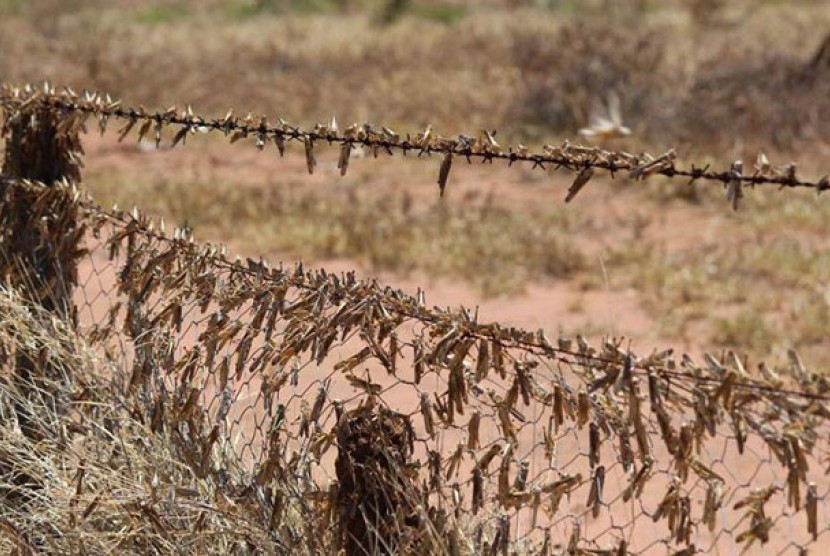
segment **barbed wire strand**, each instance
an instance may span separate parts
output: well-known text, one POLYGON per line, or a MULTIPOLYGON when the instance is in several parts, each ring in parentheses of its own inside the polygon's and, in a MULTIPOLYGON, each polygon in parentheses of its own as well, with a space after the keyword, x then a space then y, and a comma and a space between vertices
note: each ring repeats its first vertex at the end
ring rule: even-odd
MULTIPOLYGON (((780 188, 808 188, 820 193, 830 189, 830 178, 826 175, 814 181, 798 178, 796 164, 775 167, 760 154, 753 174, 743 174, 743 161, 736 161, 726 170, 710 170, 708 164, 679 168, 675 163, 677 156, 673 148, 658 156, 642 153, 638 155, 565 142, 560 145, 545 145, 541 152, 533 152, 521 145, 503 150, 495 140, 496 131, 481 130, 476 136, 460 134, 455 138, 439 136, 429 125, 423 132, 401 135, 384 126, 351 124, 341 132, 334 117, 330 124, 318 124, 312 129, 303 129, 279 119, 275 126, 264 116, 256 118, 250 114, 243 118, 234 116, 231 109, 224 118, 210 118, 194 114, 190 106, 181 111, 174 106, 162 112, 149 112, 143 107, 126 107, 106 94, 86 92, 80 95, 67 88, 58 92, 47 84, 41 88, 28 85, 18 89, 5 84, 0 87, 0 105, 11 114, 35 101, 82 118, 94 115, 103 134, 111 117, 127 122, 119 131, 119 140, 124 140, 135 128, 140 141, 150 133, 159 147, 165 126, 178 126, 172 141, 173 146, 186 141, 187 136, 199 132, 223 132, 233 142, 252 136, 260 150, 273 141, 282 156, 287 141, 303 142, 309 172, 313 173, 316 163, 314 148, 316 142, 341 145, 338 167, 343 175, 347 171, 351 149, 360 146, 370 149, 376 157, 379 152, 425 155, 443 154, 438 183, 442 196, 454 158, 461 158, 470 163, 474 160, 491 163, 495 160, 528 164, 534 169, 549 166, 578 173, 565 201, 571 201, 593 176, 595 169, 606 171, 613 177, 617 172, 627 172, 630 179, 641 180, 655 175, 687 179, 690 184, 700 180, 719 183, 727 188, 727 197, 736 210, 745 186, 776 185, 780 188)), ((67 117, 68 126, 73 118, 67 117)))

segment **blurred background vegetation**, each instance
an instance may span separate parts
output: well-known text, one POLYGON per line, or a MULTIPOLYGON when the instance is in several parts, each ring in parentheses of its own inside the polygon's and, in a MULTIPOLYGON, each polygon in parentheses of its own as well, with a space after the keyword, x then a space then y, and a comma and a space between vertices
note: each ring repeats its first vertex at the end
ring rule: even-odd
POLYGON ((824 0, 765 1, 761 0, 493 0, 480 2, 440 0, 171 0, 151 2, 88 0, 0 0, 0 77, 13 82, 50 80, 55 83, 106 90, 128 101, 152 105, 186 101, 202 111, 223 111, 233 104, 256 112, 281 114, 296 122, 323 121, 334 109, 342 120, 386 122, 412 128, 429 120, 442 133, 497 127, 503 138, 529 143, 571 136, 587 121, 592 105, 612 90, 621 97, 624 121, 635 130, 638 146, 660 148, 670 144, 722 154, 725 148, 765 147, 793 153, 827 139, 830 108, 830 58, 816 59, 830 29, 830 13, 824 0))

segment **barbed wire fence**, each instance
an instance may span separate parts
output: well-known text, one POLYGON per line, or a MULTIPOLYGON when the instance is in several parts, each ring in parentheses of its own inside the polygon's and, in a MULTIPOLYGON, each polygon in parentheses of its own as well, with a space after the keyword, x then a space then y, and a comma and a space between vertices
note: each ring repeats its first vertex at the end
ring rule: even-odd
POLYGON ((322 143, 340 146, 338 167, 343 175, 347 172, 352 151, 357 147, 367 148, 375 156, 414 153, 418 156, 443 155, 437 179, 442 196, 453 164, 457 160, 486 163, 501 160, 511 165, 520 163, 543 169, 550 166, 577 174, 565 200, 570 201, 593 177, 597 169, 611 174, 626 173, 631 179, 640 180, 656 175, 693 182, 704 181, 722 185, 732 206, 736 209, 746 186, 776 185, 782 188, 806 188, 821 193, 830 189, 830 176, 825 175, 815 180, 798 178, 796 164, 774 165, 760 152, 752 173, 746 173, 744 161, 736 161, 726 170, 711 170, 709 165, 692 165, 688 168, 677 167, 674 148, 659 155, 606 150, 599 147, 571 144, 568 140, 559 145, 544 145, 541 152, 532 152, 523 144, 503 149, 496 140, 497 131, 482 130, 474 135, 459 134, 455 137, 441 136, 429 125, 421 132, 402 135, 387 127, 367 123, 350 125, 341 130, 334 117, 328 124, 316 124, 313 129, 301 129, 278 118, 274 124, 265 116, 235 116, 232 109, 222 118, 210 118, 194 114, 190 106, 180 111, 175 105, 162 112, 152 112, 142 107, 130 108, 104 94, 88 92, 78 94, 70 89, 58 91, 49 85, 16 87, 0 83, 0 104, 5 112, 13 113, 34 103, 62 112, 65 128, 83 126, 92 117, 103 134, 112 120, 120 121, 119 141, 135 133, 139 141, 149 137, 160 147, 166 131, 170 134, 172 147, 185 142, 188 136, 198 133, 221 132, 233 143, 241 139, 254 138, 256 147, 262 150, 273 143, 282 157, 289 142, 302 143, 309 173, 313 173, 316 166, 315 146, 322 143))
MULTIPOLYGON (((101 424, 111 434, 135 426, 170 450, 172 465, 145 479, 150 493, 137 505, 119 504, 110 481, 87 481, 65 504, 87 508, 57 536, 34 519, 31 505, 4 504, 4 529, 38 547, 57 547, 82 531, 86 539, 120 521, 89 518, 105 511, 126 513, 149 526, 119 533, 121 548, 140 550, 142 534, 172 541, 186 531, 197 535, 210 519, 244 539, 245 550, 365 553, 525 554, 728 553, 762 549, 768 553, 801 553, 827 544, 830 380, 806 367, 794 351, 787 367, 752 366, 734 353, 707 355, 701 363, 668 351, 638 357, 619 339, 592 346, 580 337, 548 339, 544 333, 479 322, 473 311, 430 308, 421 292, 414 296, 354 276, 229 258, 222 247, 196 243, 186 230, 171 229, 135 210, 104 209, 79 189, 74 175, 48 183, 19 176, 3 176, 0 219, 3 277, 29 300, 41 299, 63 281, 73 283, 71 310, 58 320, 72 327, 101 370, 62 404, 64 445, 92 441, 104 404, 91 391, 122 410, 120 423, 101 424), (71 273, 56 277, 27 269, 10 238, 21 228, 37 227, 42 248, 71 273), (157 495, 158 487, 182 481, 180 467, 199 480, 197 488, 174 488, 171 500, 157 495), (168 515, 174 503, 196 510, 190 522, 168 515), (27 220, 20 220, 20 206, 29 207, 27 220)), ((37 128, 45 121, 61 123, 52 132, 74 138, 85 122, 48 94, 2 96, 5 121, 37 128)), ((15 346, 39 369, 49 360, 38 344, 15 346)), ((111 449, 81 461, 79 470, 112 464, 111 449)), ((0 460, 0 474, 15 460, 6 454, 0 460)), ((161 128, 167 121, 151 118, 142 123, 161 128)), ((68 140, 65 151, 74 153, 77 143, 68 140)), ((46 492, 41 503, 55 505, 46 492)))

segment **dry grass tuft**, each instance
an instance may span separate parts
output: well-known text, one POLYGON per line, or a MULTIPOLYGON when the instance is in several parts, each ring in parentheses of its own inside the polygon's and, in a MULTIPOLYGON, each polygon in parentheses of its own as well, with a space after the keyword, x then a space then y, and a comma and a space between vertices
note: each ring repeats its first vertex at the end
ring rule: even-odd
POLYGON ((63 370, 51 386, 63 392, 69 411, 63 415, 39 397, 10 380, 8 362, 0 380, 0 461, 0 512, 4 516, 0 548, 5 553, 35 551, 53 553, 187 553, 223 554, 261 550, 271 553, 287 550, 293 541, 284 537, 285 530, 268 523, 256 498, 241 496, 232 486, 237 478, 230 467, 223 483, 217 482, 217 476, 199 477, 182 459, 176 447, 137 419, 113 382, 120 372, 86 344, 69 326, 43 310, 24 302, 14 291, 0 287, 0 344, 5 355, 23 354, 36 360, 45 351, 50 366, 63 370), (41 429, 52 431, 50 436, 37 442, 22 434, 15 409, 22 406, 38 418, 41 429))

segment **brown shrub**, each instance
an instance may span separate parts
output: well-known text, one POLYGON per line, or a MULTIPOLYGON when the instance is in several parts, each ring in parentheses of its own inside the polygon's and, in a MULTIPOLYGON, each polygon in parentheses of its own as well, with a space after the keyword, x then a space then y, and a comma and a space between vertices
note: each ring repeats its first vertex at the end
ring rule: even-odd
POLYGON ((616 91, 624 97, 624 114, 639 114, 653 108, 661 90, 661 78, 666 39, 658 29, 645 29, 635 33, 611 23, 586 20, 575 20, 555 34, 538 34, 518 33, 513 38, 512 53, 513 63, 521 70, 523 87, 515 108, 515 115, 528 122, 539 122, 555 130, 571 133, 587 123, 591 104, 599 100, 604 101, 609 92, 616 91))
POLYGON ((780 150, 790 150, 803 141, 827 140, 830 136, 824 124, 830 116, 830 82, 821 76, 822 69, 818 61, 814 67, 803 60, 776 52, 763 52, 756 55, 738 55, 722 52, 716 56, 717 63, 705 64, 692 83, 687 98, 680 104, 677 128, 683 141, 698 141, 702 138, 709 138, 709 145, 730 146, 724 143, 738 141, 749 150, 773 147, 780 150))

